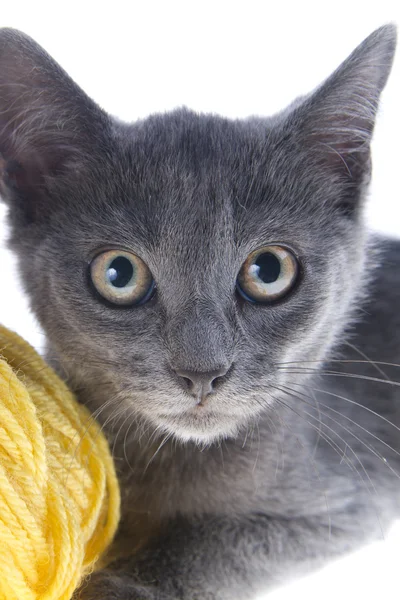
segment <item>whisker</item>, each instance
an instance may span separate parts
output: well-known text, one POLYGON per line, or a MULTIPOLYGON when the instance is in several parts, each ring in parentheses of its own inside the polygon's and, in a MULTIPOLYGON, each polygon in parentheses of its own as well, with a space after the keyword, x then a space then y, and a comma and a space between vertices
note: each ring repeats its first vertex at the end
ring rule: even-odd
POLYGON ((400 387, 400 382, 396 381, 379 378, 363 375, 352 373, 342 373, 339 371, 327 371, 316 369, 296 367, 298 369, 287 367, 289 368, 285 368, 279 367, 278 369, 285 372, 292 374, 314 374, 324 376, 334 376, 348 378, 353 378, 361 380, 371 381, 391 385, 396 387, 400 387))
POLYGON ((150 464, 151 464, 155 457, 168 440, 171 438, 172 434, 172 432, 168 432, 163 439, 159 445, 156 450, 151 457, 146 466, 144 470, 144 472, 145 474, 147 470, 150 464))
MULTIPOLYGON (((92 413, 88 419, 86 428, 85 428, 84 432, 80 437, 79 441, 74 450, 72 456, 70 452, 70 447, 74 439, 78 434, 78 432, 76 432, 69 442, 69 447, 65 453, 65 460, 70 459, 68 468, 66 468, 66 473, 65 486, 67 485, 68 477, 73 465, 76 458, 77 454, 83 443, 84 439, 88 433, 90 429, 94 424, 96 420, 100 415, 108 406, 114 402, 114 398, 111 398, 103 405, 98 409, 92 413)), ((64 465, 65 468, 65 462, 64 465)))
POLYGON ((87 455, 86 460, 86 465, 90 464, 89 463, 90 458, 94 450, 96 441, 102 433, 108 424, 114 420, 114 419, 119 417, 123 409, 117 404, 116 404, 115 408, 107 418, 105 422, 101 425, 93 440, 92 446, 90 451, 87 455))
POLYGON ((321 430, 322 424, 321 413, 320 404, 316 397, 315 393, 311 390, 310 393, 312 394, 316 407, 316 409, 318 413, 318 418, 320 422, 319 430, 318 430, 317 434, 317 438, 314 447, 313 455, 315 458, 319 442, 321 435, 321 430))
MULTIPOLYGON (((117 441, 117 440, 125 424, 130 417, 129 411, 125 418, 122 422, 118 430, 116 435, 115 435, 112 448, 112 453, 114 457, 115 453, 117 441)), ((127 407, 124 407, 123 411, 121 411, 120 415, 124 414, 125 410, 126 412, 127 407)))
POLYGON ((83 386, 76 387, 71 387, 71 390, 73 394, 78 394, 81 392, 95 388, 103 387, 104 386, 115 385, 115 381, 102 382, 98 382, 98 380, 89 380, 91 379, 87 380, 87 385, 83 386))
MULTIPOLYGON (((385 372, 380 368, 379 364, 385 365, 384 364, 385 363, 379 363, 371 359, 361 350, 354 345, 349 342, 345 341, 344 343, 354 351, 358 353, 361 356, 382 375, 385 379, 389 379, 389 378, 385 372)), ((400 365, 396 365, 392 364, 393 365, 386 365, 387 366, 391 366, 400 367, 400 365)))
POLYGON ((361 408, 377 417, 399 432, 400 432, 400 428, 391 421, 382 415, 356 401, 338 394, 325 390, 317 388, 311 387, 316 392, 323 393, 328 395, 345 401, 351 404, 361 408))
MULTIPOLYGON (((283 472, 284 466, 284 458, 283 443, 282 434, 279 439, 279 440, 275 441, 275 436, 273 436, 277 451, 276 453, 277 457, 276 458, 275 478, 276 480, 279 468, 280 456, 282 461, 282 465, 281 469, 283 472)), ((265 415, 267 419, 269 428, 272 434, 278 434, 278 429, 272 418, 268 415, 265 415)), ((282 429, 281 427, 281 431, 283 431, 282 429)))
MULTIPOLYGON (((320 484, 322 485, 321 477, 318 468, 317 468, 315 459, 307 451, 304 444, 300 440, 298 436, 294 434, 297 444, 307 452, 310 463, 315 473, 320 484)), ((322 491, 322 494, 324 498, 326 505, 328 517, 328 538, 330 541, 331 537, 332 527, 330 506, 326 492, 322 491)), ((280 420, 283 427, 287 428, 293 435, 293 432, 291 428, 283 418, 281 415, 278 415, 279 420, 280 420)), ((271 394, 269 394, 272 400, 286 407, 291 408, 278 398, 271 394)), ((330 443, 328 439, 326 443, 330 443)), ((339 457, 341 454, 339 450, 339 457)))
POLYGON ((260 450, 260 435, 259 424, 259 420, 257 419, 255 424, 256 424, 258 436, 258 440, 257 451, 255 459, 252 470, 253 474, 255 472, 256 466, 258 462, 260 450))
MULTIPOLYGON (((371 484, 371 485, 377 497, 377 491, 364 466, 358 456, 347 442, 335 431, 324 423, 323 426, 326 427, 334 433, 345 445, 343 453, 340 447, 333 441, 331 437, 321 432, 322 438, 338 453, 341 458, 341 463, 344 461, 350 469, 354 472, 364 485, 367 492, 372 498, 372 493, 362 475, 355 465, 352 463, 346 455, 347 448, 353 453, 356 459, 365 473, 367 478, 371 484), (337 446, 338 450, 333 446, 337 446)), ((275 399, 280 403, 305 421, 310 426, 317 431, 319 431, 319 429, 290 406, 280 399, 275 399)), ((376 505, 373 502, 374 510, 381 533, 382 539, 385 539, 383 528, 376 505)), ((317 419, 311 415, 306 410, 306 414, 315 420, 317 419)))
MULTIPOLYGON (((134 471, 127 454, 126 448, 127 440, 130 430, 134 423, 136 423, 136 419, 131 417, 135 417, 133 408, 132 407, 129 417, 132 419, 125 433, 124 437, 123 446, 124 456, 125 460, 128 465, 130 471, 133 473, 134 471)), ((147 428, 143 428, 143 430, 140 436, 139 437, 139 445, 142 438, 150 428, 150 424, 147 428)))
MULTIPOLYGON (((364 473, 368 480, 377 498, 378 496, 377 491, 375 486, 371 479, 371 478, 360 458, 354 450, 338 432, 333 429, 325 423, 321 424, 339 438, 342 443, 350 450, 359 464, 364 473)), ((301 401, 304 401, 298 396, 297 392, 292 393, 276 387, 274 388, 284 393, 301 401)), ((367 483, 362 476, 356 467, 355 471, 358 475, 365 486, 366 490, 372 496, 371 491, 368 487, 367 483)), ((384 538, 383 529, 375 504, 374 506, 378 522, 381 530, 382 536, 384 538)), ((305 414, 314 420, 318 419, 309 413, 310 412, 305 411, 305 414)), ((289 405, 285 405, 289 408, 299 416, 301 416, 289 405)), ((311 422, 308 424, 312 426, 311 422)), ((316 426, 313 428, 317 430, 316 426)), ((343 458, 344 460, 344 453, 343 458)))
MULTIPOLYGON (((374 489, 375 493, 376 493, 375 487, 370 478, 357 454, 355 452, 346 441, 339 433, 322 421, 322 425, 330 431, 340 439, 340 441, 344 443, 346 447, 348 447, 360 464, 374 489)), ((271 386, 278 390, 283 392, 287 395, 300 401, 314 408, 312 404, 307 402, 301 398, 299 394, 296 390, 288 391, 280 387, 271 386)), ((307 411, 305 411, 305 414, 314 420, 318 421, 317 417, 316 417, 307 411)), ((335 420, 326 414, 333 422, 335 420)), ((336 422, 337 424, 345 429, 345 427, 336 422)))
POLYGON ((242 449, 244 449, 246 444, 251 427, 249 424, 246 428, 246 432, 244 440, 242 445, 242 449))
MULTIPOLYGON (((391 470, 396 477, 400 479, 400 475, 394 470, 388 462, 386 458, 381 455, 378 451, 366 442, 360 438, 353 432, 338 421, 323 411, 324 416, 331 420, 345 431, 351 435, 365 447, 374 455, 382 461, 386 467, 387 467, 391 470)), ((389 445, 384 442, 379 438, 357 423, 348 417, 335 410, 328 406, 321 403, 322 406, 326 406, 327 409, 347 419, 383 444, 400 456, 400 453, 395 450, 389 445)), ((298 397, 299 400, 310 406, 314 409, 313 405, 305 400, 304 399, 304 394, 286 386, 282 386, 296 394, 300 394, 303 398, 298 397)), ((305 396, 307 398, 309 396, 305 396)))
MULTIPOLYGON (((396 455, 400 456, 400 452, 370 431, 346 415, 321 402, 320 401, 321 406, 337 414, 350 422, 368 434, 388 448, 389 450, 393 451, 396 455)), ((290 385, 294 385, 311 390, 317 392, 329 394, 347 401, 351 402, 351 400, 324 390, 320 390, 316 388, 313 388, 304 384, 300 384, 295 382, 290 382, 290 385)), ((391 422, 389 421, 387 422, 397 429, 399 429, 391 422)), ((376 414, 379 418, 382 415, 376 414)), ((362 408, 367 408, 365 407, 361 405, 362 408)), ((386 420, 383 416, 382 418, 386 420)))
MULTIPOLYGON (((349 359, 329 359, 302 360, 294 361, 289 361, 275 362, 271 364, 274 366, 279 366, 303 364, 313 364, 318 363, 323 364, 327 363, 362 364, 370 364, 373 366, 379 365, 400 368, 400 364, 396 363, 387 362, 381 361, 373 361, 369 359, 365 360, 349 359)), ((356 347, 351 345, 346 342, 349 345, 355 350, 357 351, 356 347)), ((383 376, 388 377, 383 371, 380 371, 383 376)), ((365 355, 362 353, 363 356, 367 356, 365 355)))

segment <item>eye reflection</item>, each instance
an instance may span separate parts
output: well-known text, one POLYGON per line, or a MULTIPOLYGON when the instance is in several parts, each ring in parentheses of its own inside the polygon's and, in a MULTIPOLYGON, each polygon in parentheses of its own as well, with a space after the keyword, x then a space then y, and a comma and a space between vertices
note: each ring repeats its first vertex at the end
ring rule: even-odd
POLYGON ((132 279, 134 275, 134 269, 132 263, 129 259, 124 256, 117 256, 111 263, 106 273, 106 276, 109 281, 114 287, 121 288, 126 287, 132 279))

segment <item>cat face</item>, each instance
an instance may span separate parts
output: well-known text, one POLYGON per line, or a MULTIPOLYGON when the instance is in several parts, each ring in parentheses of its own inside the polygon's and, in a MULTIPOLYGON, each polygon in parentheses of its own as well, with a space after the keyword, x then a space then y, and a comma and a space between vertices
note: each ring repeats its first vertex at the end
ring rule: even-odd
POLYGON ((139 420, 165 434, 206 443, 222 437, 235 435, 280 401, 280 391, 287 381, 280 365, 286 361, 323 360, 349 320, 351 308, 364 287, 364 234, 360 213, 369 173, 369 144, 379 97, 389 72, 394 49, 394 30, 390 26, 373 33, 322 87, 273 118, 235 121, 180 110, 127 126, 105 115, 30 38, 6 29, 0 35, 0 84, 6 90, 1 111, 2 194, 10 207, 11 243, 19 255, 22 276, 34 309, 67 376, 74 388, 84 388, 91 403, 128 423, 139 420))

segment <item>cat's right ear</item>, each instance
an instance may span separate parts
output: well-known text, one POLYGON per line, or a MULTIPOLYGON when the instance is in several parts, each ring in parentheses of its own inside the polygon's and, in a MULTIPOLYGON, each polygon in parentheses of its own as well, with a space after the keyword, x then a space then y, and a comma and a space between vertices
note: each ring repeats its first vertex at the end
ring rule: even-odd
POLYGON ((88 166, 102 146, 109 127, 109 118, 72 80, 52 58, 35 42, 28 36, 16 30, 5 28, 0 30, 0 194, 28 222, 43 218, 51 208, 51 189, 72 177, 77 178, 88 166))

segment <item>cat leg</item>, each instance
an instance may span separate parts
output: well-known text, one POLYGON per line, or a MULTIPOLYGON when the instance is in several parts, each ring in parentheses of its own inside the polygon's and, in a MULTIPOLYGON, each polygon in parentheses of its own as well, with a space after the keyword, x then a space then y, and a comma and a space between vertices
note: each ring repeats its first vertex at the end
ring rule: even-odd
POLYGON ((250 600, 259 592, 288 579, 289 574, 305 572, 322 561, 323 557, 332 556, 344 550, 339 530, 330 530, 326 524, 304 519, 275 519, 259 514, 236 518, 208 517, 197 521, 178 519, 169 525, 168 530, 137 556, 129 560, 118 561, 105 570, 92 575, 82 588, 77 598, 84 600, 226 600, 250 600))

